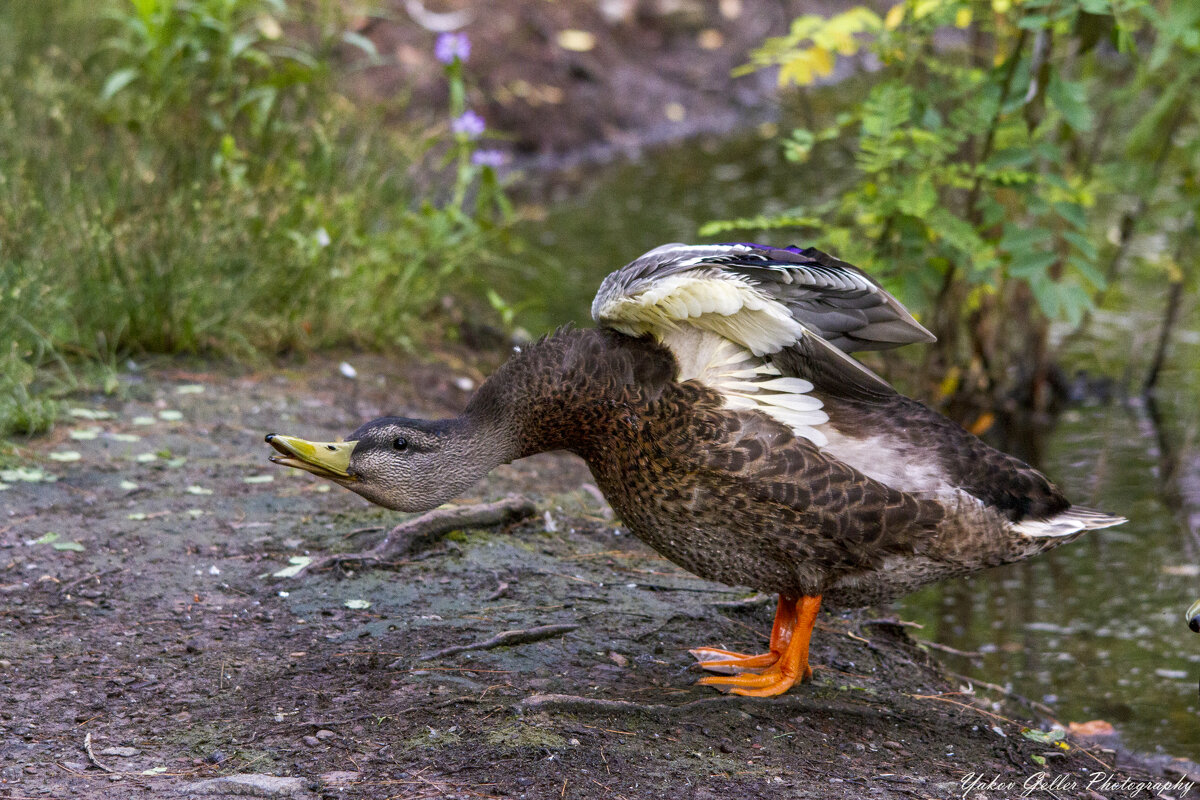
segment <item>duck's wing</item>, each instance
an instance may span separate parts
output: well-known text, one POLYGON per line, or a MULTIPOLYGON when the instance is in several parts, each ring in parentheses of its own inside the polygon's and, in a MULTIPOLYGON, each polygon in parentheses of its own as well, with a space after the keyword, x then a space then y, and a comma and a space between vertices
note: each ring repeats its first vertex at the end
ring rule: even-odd
POLYGON ((596 322, 633 336, 653 335, 671 350, 679 365, 679 380, 698 380, 724 395, 727 408, 758 409, 788 426, 797 434, 822 447, 827 439, 820 426, 829 421, 821 400, 811 394, 815 384, 830 394, 880 399, 894 394, 892 387, 845 352, 850 350, 892 347, 909 342, 932 341, 933 337, 891 295, 859 269, 814 250, 780 249, 744 244, 693 246, 676 244, 658 247, 604 279, 591 309, 596 322))
POLYGON ((881 349, 936 340, 894 297, 862 270, 813 248, 775 248, 750 244, 699 245, 669 244, 654 249, 604 279, 591 309, 597 321, 639 336, 668 323, 709 315, 728 318, 719 331, 761 356, 794 344, 801 326, 844 352, 881 349))

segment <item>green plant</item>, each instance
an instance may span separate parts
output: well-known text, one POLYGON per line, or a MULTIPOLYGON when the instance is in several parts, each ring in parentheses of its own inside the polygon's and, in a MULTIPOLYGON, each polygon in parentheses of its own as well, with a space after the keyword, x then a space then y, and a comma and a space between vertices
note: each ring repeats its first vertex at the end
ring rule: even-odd
MULTIPOLYGON (((795 224, 812 232, 812 239, 878 275, 914 307, 941 338, 927 362, 927 377, 963 397, 1015 398, 1026 405, 1045 406, 1054 359, 1049 323, 1081 324, 1114 275, 1102 233, 1116 206, 1104 200, 1119 191, 1145 198, 1161 194, 1162 169, 1147 169, 1163 151, 1163 119, 1194 126, 1198 103, 1184 88, 1200 64, 1194 53, 1182 59, 1179 51, 1200 36, 1194 4, 1173 4, 1164 12, 1140 0, 905 0, 882 16, 862 7, 828 18, 807 16, 796 19, 788 35, 765 42, 745 69, 778 67, 781 84, 804 86, 831 72, 837 57, 869 49, 882 65, 865 98, 823 130, 792 130, 781 143, 792 162, 830 155, 832 144, 851 145, 854 176, 837 199, 820 205, 793 209, 752 229, 795 224), (1155 146, 1133 147, 1140 130, 1155 134, 1155 146), (1172 100, 1158 95, 1164 82, 1175 88, 1172 100), (950 366, 964 361, 971 366, 962 374, 950 366), (1174 78, 1153 78, 1169 66, 1174 78)), ((711 223, 701 232, 711 235, 743 224, 711 223)), ((1195 203, 1195 186, 1184 194, 1195 203)))
MULTIPOLYGON (((2 430, 45 428, 52 405, 40 405, 49 392, 67 391, 81 374, 76 361, 118 364, 127 354, 193 352, 242 357, 343 344, 378 347, 410 344, 437 332, 437 326, 419 326, 453 279, 499 265, 510 248, 510 207, 496 172, 497 153, 480 149, 481 136, 443 123, 428 131, 383 122, 392 109, 358 108, 336 90, 339 74, 374 54, 369 42, 345 30, 342 6, 333 0, 288 5, 280 0, 113 0, 103 3, 65 2, 0 5, 0 139, 0 336, 1 350, 0 409, 13 421, 2 430)), ((466 85, 461 59, 447 75, 460 101, 454 120, 465 112, 466 85)))

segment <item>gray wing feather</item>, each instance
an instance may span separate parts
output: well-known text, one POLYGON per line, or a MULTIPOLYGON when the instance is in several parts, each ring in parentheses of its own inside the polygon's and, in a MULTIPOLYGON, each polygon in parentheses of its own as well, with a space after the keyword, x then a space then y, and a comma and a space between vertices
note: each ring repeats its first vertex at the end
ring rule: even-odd
POLYGON ((907 310, 877 282, 861 270, 813 248, 774 248, 748 244, 710 245, 668 244, 655 249, 608 276, 603 282, 592 307, 593 318, 609 300, 641 291, 657 280, 686 271, 721 271, 739 275, 788 308, 796 320, 843 352, 886 349, 910 343, 931 342, 936 338, 915 320, 907 310))

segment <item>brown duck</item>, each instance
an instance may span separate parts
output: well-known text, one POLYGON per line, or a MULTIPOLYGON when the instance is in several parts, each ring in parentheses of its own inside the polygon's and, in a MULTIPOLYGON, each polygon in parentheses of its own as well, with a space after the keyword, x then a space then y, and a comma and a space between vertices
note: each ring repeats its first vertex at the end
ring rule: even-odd
POLYGON ((430 510, 463 492, 498 464, 548 450, 569 450, 584 458, 612 507, 632 532, 664 556, 701 577, 779 594, 769 652, 751 656, 708 647, 691 651, 713 675, 700 681, 744 695, 775 696, 811 674, 807 656, 812 626, 822 601, 850 607, 882 602, 937 580, 1026 558, 1124 519, 1074 505, 1038 470, 989 446, 921 403, 905 397, 846 353, 934 340, 898 302, 864 272, 816 250, 745 245, 669 245, 651 251, 604 279, 592 308, 596 330, 563 330, 523 348, 480 387, 461 416, 438 422, 386 417, 364 424, 343 443, 315 443, 271 433, 272 461, 324 476, 384 507, 411 512, 430 510))

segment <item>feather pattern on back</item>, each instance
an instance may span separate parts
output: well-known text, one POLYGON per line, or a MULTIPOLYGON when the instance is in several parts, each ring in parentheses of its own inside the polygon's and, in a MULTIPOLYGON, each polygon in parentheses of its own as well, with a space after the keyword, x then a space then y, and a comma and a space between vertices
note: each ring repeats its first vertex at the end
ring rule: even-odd
POLYGON ((596 322, 631 336, 651 335, 669 349, 679 366, 678 381, 695 381, 719 395, 729 413, 759 412, 781 424, 831 458, 890 488, 966 508, 985 508, 1002 517, 1013 532, 1029 539, 1063 538, 1085 530, 1119 524, 1123 518, 1073 506, 1039 471, 989 446, 924 405, 903 396, 847 353, 935 340, 894 297, 858 268, 811 248, 777 248, 737 243, 721 245, 664 244, 611 274, 603 281, 591 309, 596 322))

